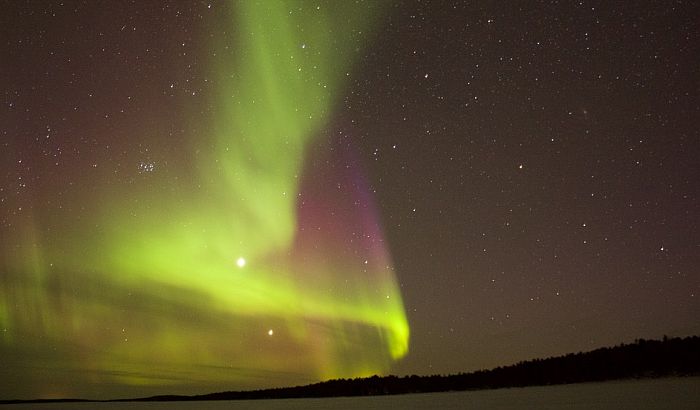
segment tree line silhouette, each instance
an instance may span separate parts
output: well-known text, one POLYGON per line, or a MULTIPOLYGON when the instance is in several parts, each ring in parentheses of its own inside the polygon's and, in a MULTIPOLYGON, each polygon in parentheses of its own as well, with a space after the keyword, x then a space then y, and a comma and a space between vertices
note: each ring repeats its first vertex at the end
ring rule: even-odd
POLYGON ((665 337, 661 340, 637 339, 634 343, 602 348, 587 352, 572 353, 564 356, 523 361, 513 365, 453 375, 409 376, 373 376, 368 378, 338 379, 303 386, 247 391, 224 392, 193 396, 157 396, 140 400, 162 401, 167 400, 224 400, 358 396, 455 391, 562 384, 620 379, 700 375, 700 337, 671 338, 665 337))
MULTIPOLYGON (((133 399, 105 400, 98 401, 184 401, 207 400, 239 400, 387 395, 414 393, 458 391, 563 384, 638 378, 649 378, 673 376, 700 376, 700 335, 681 338, 669 338, 665 336, 662 340, 637 339, 634 343, 602 348, 587 352, 571 353, 564 356, 523 361, 513 365, 486 370, 450 375, 410 376, 398 377, 393 375, 381 377, 376 375, 368 378, 338 379, 302 386, 245 391, 231 391, 192 396, 165 395, 133 399)), ((60 402, 88 402, 93 400, 69 399, 39 399, 35 400, 0 400, 0 404, 60 402)))

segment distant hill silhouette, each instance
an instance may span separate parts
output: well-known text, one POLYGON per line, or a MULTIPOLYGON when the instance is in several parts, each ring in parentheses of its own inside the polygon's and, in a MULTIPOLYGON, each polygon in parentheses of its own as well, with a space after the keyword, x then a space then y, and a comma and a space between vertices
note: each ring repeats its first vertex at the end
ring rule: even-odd
POLYGON ((633 343, 550 358, 525 361, 512 365, 493 369, 453 375, 411 376, 400 377, 392 376, 334 380, 303 386, 250 391, 224 392, 193 396, 159 396, 136 400, 147 401, 186 400, 224 400, 358 396, 454 391, 562 384, 621 379, 700 375, 700 336, 683 338, 664 338, 660 340, 650 340, 638 339, 633 343))
MULTIPOLYGON (((144 398, 102 401, 179 401, 202 400, 236 400, 357 396, 386 395, 431 392, 457 391, 562 384, 637 378, 650 378, 674 376, 694 376, 700 374, 700 336, 681 338, 664 338, 660 340, 638 339, 633 343, 544 359, 536 359, 494 369, 444 376, 440 375, 422 376, 411 375, 402 377, 392 376, 332 380, 304 386, 247 391, 234 391, 192 396, 167 395, 144 398)), ((70 399, 46 400, 0 400, 0 404, 18 403, 73 402, 89 400, 70 399)))

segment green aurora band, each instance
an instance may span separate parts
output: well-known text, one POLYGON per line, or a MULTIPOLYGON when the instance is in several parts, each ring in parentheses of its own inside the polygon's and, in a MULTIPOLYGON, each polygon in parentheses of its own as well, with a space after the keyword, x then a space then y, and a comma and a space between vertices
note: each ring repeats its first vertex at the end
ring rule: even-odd
POLYGON ((99 188, 87 202, 80 225, 36 217, 1 242, 0 322, 2 354, 9 358, 4 372, 16 371, 16 384, 33 383, 36 396, 51 397, 80 394, 76 380, 91 384, 92 394, 113 391, 99 386, 116 384, 134 387, 134 394, 161 393, 177 387, 193 392, 306 382, 330 378, 363 376, 384 372, 408 351, 409 328, 388 252, 383 243, 376 210, 357 170, 346 176, 311 164, 338 160, 323 133, 357 54, 382 9, 373 3, 343 6, 346 2, 333 2, 333 12, 307 2, 245 1, 232 3, 228 23, 222 22, 222 36, 207 39, 211 48, 209 68, 216 92, 211 97, 214 111, 202 138, 191 143, 191 167, 179 172, 178 178, 154 172, 138 190, 131 186, 99 188), (343 202, 362 201, 364 208, 343 208, 343 202), (337 193, 334 178, 353 189, 337 193), (348 245, 351 237, 367 238, 348 245))

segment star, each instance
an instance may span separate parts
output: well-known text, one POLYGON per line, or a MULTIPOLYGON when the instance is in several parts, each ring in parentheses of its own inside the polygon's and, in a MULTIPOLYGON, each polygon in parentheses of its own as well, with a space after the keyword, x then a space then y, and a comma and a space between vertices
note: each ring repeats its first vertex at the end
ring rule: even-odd
POLYGON ((239 268, 243 268, 246 264, 246 262, 245 258, 241 257, 239 257, 236 262, 236 264, 239 268))

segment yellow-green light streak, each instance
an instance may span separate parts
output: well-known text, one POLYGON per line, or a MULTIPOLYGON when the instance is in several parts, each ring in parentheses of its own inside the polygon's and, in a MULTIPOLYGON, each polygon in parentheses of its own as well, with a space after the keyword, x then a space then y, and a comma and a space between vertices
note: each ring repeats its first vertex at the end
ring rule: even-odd
MULTIPOLYGON (((211 50, 207 63, 216 91, 211 97, 212 120, 203 136, 190 142, 195 171, 183 173, 175 186, 154 174, 152 185, 140 192, 100 190, 101 206, 88 210, 85 226, 65 229, 59 242, 23 239, 24 253, 15 254, 5 268, 19 273, 8 276, 1 289, 0 324, 18 334, 46 334, 49 341, 83 346, 67 356, 98 380, 134 385, 172 386, 193 383, 205 390, 217 382, 259 387, 261 378, 282 374, 274 384, 381 373, 408 352, 409 330, 400 294, 373 206, 348 212, 349 217, 370 222, 358 228, 341 219, 316 223, 314 215, 302 225, 298 213, 305 196, 301 184, 313 172, 330 172, 304 165, 312 146, 319 145, 346 80, 380 10, 374 1, 359 5, 333 1, 332 8, 305 1, 236 1, 219 29, 222 36, 209 39, 211 50), (366 254, 333 251, 350 245, 346 241, 350 229, 363 229, 377 241, 356 248, 366 254), (316 242, 335 242, 333 247, 309 245, 304 232, 316 227, 323 232, 316 242), (37 310, 21 310, 15 302, 28 300, 37 310)), ((335 196, 335 186, 325 188, 326 195, 335 196)), ((15 340, 5 335, 2 341, 11 346, 15 340)), ((319 213, 329 211, 320 204, 319 213)))

